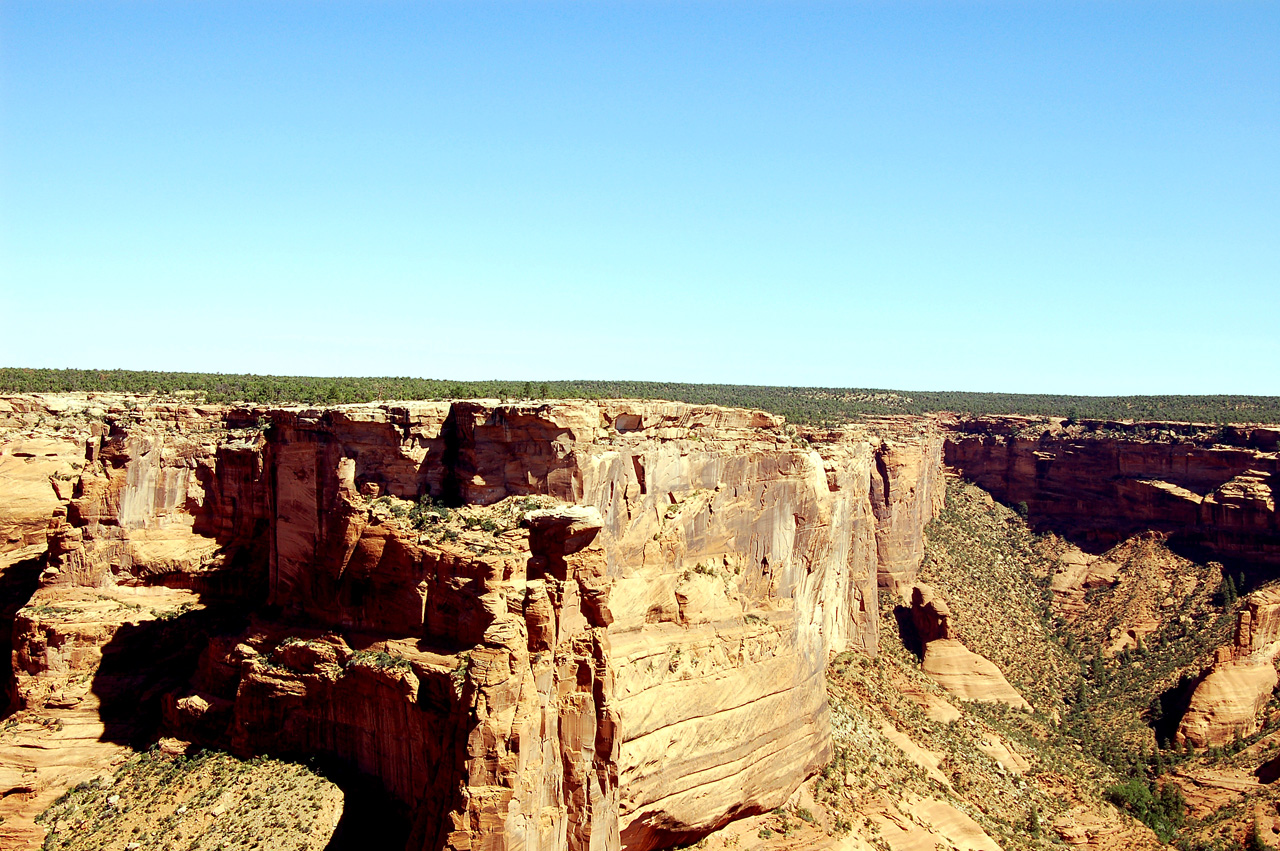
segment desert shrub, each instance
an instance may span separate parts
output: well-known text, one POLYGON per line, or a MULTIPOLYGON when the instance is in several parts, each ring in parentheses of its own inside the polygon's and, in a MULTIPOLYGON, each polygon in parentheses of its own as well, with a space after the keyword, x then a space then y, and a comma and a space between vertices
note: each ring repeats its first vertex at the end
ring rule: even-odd
POLYGON ((1106 798, 1117 806, 1125 810, 1152 829, 1162 842, 1170 843, 1185 820, 1185 801, 1180 788, 1175 783, 1167 783, 1158 790, 1142 777, 1135 776, 1109 787, 1106 791, 1106 798))

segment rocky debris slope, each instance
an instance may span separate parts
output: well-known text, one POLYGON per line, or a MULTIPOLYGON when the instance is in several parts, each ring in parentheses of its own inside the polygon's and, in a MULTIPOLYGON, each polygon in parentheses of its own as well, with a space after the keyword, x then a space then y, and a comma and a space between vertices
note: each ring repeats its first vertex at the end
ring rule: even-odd
POLYGON ((1273 716, 1267 726, 1268 732, 1241 748, 1212 749, 1188 758, 1169 773, 1169 780, 1182 791, 1188 808, 1189 823, 1183 835, 1186 842, 1194 847, 1280 847, 1280 786, 1275 782, 1280 775, 1280 737, 1275 730, 1280 718, 1273 716))
MULTIPOLYGON (((1046 539, 1033 535, 1019 515, 991 499, 990 495, 956 477, 946 477, 946 507, 927 528, 928 547, 917 582, 928 586, 937 601, 947 600, 946 638, 962 640, 964 647, 995 664, 1018 695, 1047 712, 1061 712, 1066 708, 1062 698, 1074 688, 1079 666, 1058 642, 1051 639, 1053 626, 1046 602, 1046 585, 1056 557, 1045 552, 1046 539)), ((926 628, 921 638, 941 634, 926 628)), ((912 648, 923 658, 926 646, 912 648)), ((920 624, 912 623, 912 630, 919 632, 920 624)))
POLYGON ((1119 568, 1114 562, 1082 551, 1075 547, 1069 547, 1059 557, 1059 568, 1052 576, 1050 585, 1055 613, 1067 618, 1073 618, 1086 612, 1089 608, 1086 598, 1089 592, 1111 587, 1118 581, 1119 568))
POLYGON ((320 851, 328 846, 343 813, 343 794, 336 786, 299 765, 263 760, 244 763, 221 754, 203 753, 190 758, 157 750, 133 757, 114 773, 103 773, 74 788, 40 817, 50 831, 44 847, 48 851, 126 851, 159 846, 180 847, 198 851, 251 847, 271 851, 320 851))

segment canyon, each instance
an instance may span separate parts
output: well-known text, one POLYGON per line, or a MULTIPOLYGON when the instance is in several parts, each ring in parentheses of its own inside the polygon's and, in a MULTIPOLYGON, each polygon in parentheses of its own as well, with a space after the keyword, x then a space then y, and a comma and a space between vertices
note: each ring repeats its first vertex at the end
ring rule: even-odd
MULTIPOLYGON (((826 671, 832 657, 874 659, 899 630, 883 613, 902 607, 922 641, 923 671, 959 699, 1029 706, 996 666, 954 635, 944 599, 918 580, 929 523, 942 511, 948 469, 1080 547, 1055 592, 1077 608, 1105 578, 1096 555, 1140 531, 1244 569, 1258 582, 1280 561, 1275 430, 1120 424, 1020 418, 888 417, 832 428, 798 428, 764 412, 674 403, 619 400, 544 402, 394 402, 327 407, 214 405, 105 396, 0 398, 0 547, 6 596, 0 629, 13 664, 4 684, 6 708, 68 719, 64 730, 27 731, 50 754, 74 731, 101 744, 81 767, 89 775, 161 735, 243 756, 324 757, 379 782, 403 826, 402 846, 415 849, 656 849, 696 841, 737 820, 782 808, 836 756, 826 671)), ((1254 729, 1275 677, 1273 603, 1251 597, 1233 644, 1196 686, 1179 739, 1202 747, 1254 729), (1232 670, 1247 665, 1262 672, 1242 688, 1232 670)), ((77 780, 75 759, 0 772, 18 800, 47 802, 77 780)), ((987 737, 1009 765, 1021 760, 1000 740, 987 737)), ((946 714, 944 698, 924 701, 946 714)))
POLYGON ((954 420, 945 463, 1007 504, 1024 503, 1032 526, 1062 533, 1087 551, 1097 553, 1140 531, 1166 532, 1172 547, 1270 575, 1280 563, 1280 523, 1276 511, 1276 495, 1280 488, 1280 431, 1273 427, 1218 427, 1193 424, 1089 421, 1068 425, 1062 420, 1040 423, 1022 417, 973 417, 954 420))

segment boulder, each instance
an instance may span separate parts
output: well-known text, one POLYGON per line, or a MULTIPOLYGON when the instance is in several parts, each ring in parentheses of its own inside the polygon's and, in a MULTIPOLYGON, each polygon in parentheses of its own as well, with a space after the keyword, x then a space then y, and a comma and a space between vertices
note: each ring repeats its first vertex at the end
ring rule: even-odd
POLYGON ((1029 704, 1009 683, 997 666, 985 658, 969 650, 957 639, 939 639, 927 643, 921 669, 944 688, 964 700, 1005 703, 1016 708, 1030 709, 1029 704))

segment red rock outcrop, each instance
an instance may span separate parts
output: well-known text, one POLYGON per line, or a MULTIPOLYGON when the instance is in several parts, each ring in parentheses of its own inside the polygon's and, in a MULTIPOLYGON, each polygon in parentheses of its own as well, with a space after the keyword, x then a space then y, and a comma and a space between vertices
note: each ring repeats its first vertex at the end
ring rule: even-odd
POLYGON ((207 417, 192 412, 163 424, 151 422, 116 428, 90 446, 90 459, 78 478, 65 512, 56 511, 49 529, 50 565, 65 581, 80 586, 171 585, 248 597, 264 592, 268 491, 263 475, 260 433, 253 430, 237 433, 226 428, 224 411, 207 417))
POLYGON ((1245 607, 1238 612, 1234 644, 1218 649, 1214 664, 1195 688, 1177 731, 1176 740, 1179 744, 1188 742, 1198 747, 1220 746, 1257 731, 1261 723, 1259 715, 1280 680, 1274 661, 1280 654, 1280 589, 1271 588, 1252 593, 1244 599, 1245 607))
POLYGON ((946 464, 1008 504, 1026 503, 1032 524, 1059 532, 1088 549, 1099 552, 1140 531, 1169 532, 1171 545, 1186 544, 1222 560, 1237 559, 1250 564, 1280 565, 1280 516, 1276 514, 1275 494, 1280 487, 1280 459, 1268 441, 1268 429, 1215 431, 1216 437, 1239 445, 1192 440, 1196 426, 1173 424, 1128 424, 1089 422, 1065 431, 1059 421, 1040 426, 1025 418, 987 417, 953 421, 945 448, 946 464), (1144 440, 1140 436, 1158 431, 1162 440, 1144 440), (1016 436, 1040 430, 1036 437, 1016 436))
POLYGON ((1113 586, 1118 580, 1119 566, 1108 560, 1084 552, 1072 546, 1059 558, 1059 569, 1051 576, 1050 585, 1054 610, 1071 618, 1087 610, 1086 593, 1091 590, 1113 586))
POLYGON ((416 809, 413 847, 651 848, 695 838, 740 815, 773 809, 827 759, 831 744, 822 670, 832 649, 877 650, 876 586, 910 582, 922 548, 922 528, 938 505, 940 440, 927 422, 901 424, 880 436, 856 427, 796 434, 767 413, 663 403, 599 402, 507 405, 463 402, 248 410, 170 406, 107 414, 110 427, 85 444, 86 467, 53 511, 46 589, 170 585, 270 609, 241 634, 212 639, 191 685, 166 698, 165 717, 182 734, 249 752, 332 754, 380 778, 393 794, 416 809), (489 506, 537 494, 564 505, 552 514, 529 513, 526 532, 472 528, 449 540, 412 527, 403 499, 489 506))
POLYGON ((458 586, 467 586, 475 606, 441 620, 419 614, 418 628, 392 640, 351 632, 347 636, 274 624, 255 625, 235 643, 218 644, 207 657, 193 693, 172 698, 166 712, 177 729, 207 735, 224 722, 223 742, 239 753, 331 754, 381 779, 391 793, 414 808, 413 848, 517 847, 586 849, 618 847, 617 719, 607 633, 608 605, 599 583, 605 563, 596 539, 600 521, 594 509, 573 508, 530 513, 530 535, 504 538, 495 552, 476 555, 470 542, 437 547, 403 542, 415 551, 400 568, 417 567, 435 612, 449 611, 458 586))
MULTIPOLYGON (((478 640, 477 595, 470 587, 422 588, 420 576, 444 573, 434 564, 421 569, 403 539, 369 528, 357 494, 370 482, 391 497, 439 496, 477 505, 535 493, 594 506, 601 517, 600 543, 606 566, 591 594, 611 588, 608 631, 616 689, 620 835, 626 847, 651 847, 698 836, 739 814, 780 805, 799 779, 824 763, 829 746, 822 672, 829 650, 850 647, 876 652, 877 518, 870 493, 877 447, 851 429, 811 435, 812 449, 795 445, 776 418, 755 412, 655 403, 606 403, 496 406, 478 403, 384 409, 274 413, 270 450, 278 488, 272 601, 315 623, 416 635, 411 618, 426 607, 426 633, 468 646, 478 640), (409 475, 374 477, 402 442, 409 450, 409 475), (387 430, 382 419, 399 418, 400 430, 387 430)), ((900 492, 926 520, 939 453, 936 438, 907 468, 924 478, 913 486, 880 487, 892 538, 912 513, 894 500, 900 492)))
POLYGON ((930 585, 918 584, 913 587, 911 594, 911 610, 913 622, 921 643, 925 645, 935 640, 956 638, 950 619, 951 615, 949 607, 930 585))
POLYGON ((984 657, 966 648, 952 627, 950 607, 929 585, 916 584, 911 591, 912 620, 923 646, 922 671, 944 688, 964 700, 1005 703, 1020 709, 1030 709, 1029 704, 1010 684, 996 665, 984 657))

